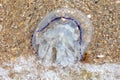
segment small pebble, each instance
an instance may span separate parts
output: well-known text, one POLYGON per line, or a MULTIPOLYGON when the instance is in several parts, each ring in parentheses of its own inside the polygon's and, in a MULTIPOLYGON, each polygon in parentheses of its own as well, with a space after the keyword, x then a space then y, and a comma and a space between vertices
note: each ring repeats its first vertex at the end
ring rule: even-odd
POLYGON ((99 58, 102 58, 106 56, 100 54, 101 55, 96 56, 99 58))
POLYGON ((88 18, 92 18, 91 17, 90 13, 89 15, 87 15, 88 18))

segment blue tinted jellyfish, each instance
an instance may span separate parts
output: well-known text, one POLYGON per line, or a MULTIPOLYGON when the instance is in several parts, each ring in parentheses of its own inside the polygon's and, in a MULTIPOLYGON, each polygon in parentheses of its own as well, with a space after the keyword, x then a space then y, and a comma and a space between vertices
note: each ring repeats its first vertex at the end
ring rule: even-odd
POLYGON ((83 55, 89 44, 93 35, 93 26, 91 21, 87 18, 85 14, 78 10, 70 8, 62 8, 53 11, 46 15, 43 19, 38 25, 33 35, 32 40, 32 46, 37 53, 42 62, 47 63, 56 63, 65 66, 76 62, 81 60, 83 55))

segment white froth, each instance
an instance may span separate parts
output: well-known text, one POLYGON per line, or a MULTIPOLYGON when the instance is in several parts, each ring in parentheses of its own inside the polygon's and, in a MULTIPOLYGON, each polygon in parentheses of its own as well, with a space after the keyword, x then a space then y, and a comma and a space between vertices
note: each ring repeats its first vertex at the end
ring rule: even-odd
POLYGON ((13 61, 6 63, 5 62, 1 65, 0 70, 0 80, 31 80, 84 80, 102 80, 120 80, 120 64, 110 64, 108 63, 100 65, 91 64, 87 64, 77 63, 73 65, 70 65, 66 67, 59 66, 54 64, 44 64, 40 62, 42 61, 37 60, 35 56, 31 56, 26 59, 25 58, 21 56, 22 57, 19 57, 13 61))

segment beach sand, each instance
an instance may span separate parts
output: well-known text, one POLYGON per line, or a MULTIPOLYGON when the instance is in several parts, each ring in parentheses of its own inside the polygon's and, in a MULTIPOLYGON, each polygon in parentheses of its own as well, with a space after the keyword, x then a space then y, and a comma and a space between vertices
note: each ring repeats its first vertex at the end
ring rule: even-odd
MULTIPOLYGON (((24 75, 24 71, 21 72, 17 75, 13 75, 16 74, 13 67, 12 67, 17 59, 21 59, 22 58, 25 60, 32 56, 37 58, 37 55, 32 48, 31 43, 32 35, 34 32, 38 23, 43 19, 45 15, 53 10, 64 7, 68 7, 77 9, 81 11, 87 15, 91 20, 94 26, 94 36, 90 44, 88 49, 87 49, 83 59, 79 64, 82 65, 97 66, 94 64, 98 64, 97 69, 99 69, 99 66, 107 67, 103 65, 109 64, 107 65, 114 68, 116 68, 113 64, 117 65, 118 70, 120 73, 120 63, 119 65, 120 59, 120 5, 120 1, 118 0, 68 0, 18 0, 0 0, 0 65, 1 69, 0 70, 2 72, 2 70, 9 71, 5 73, 9 79, 5 78, 4 79, 5 75, 3 77, 3 73, 0 73, 0 80, 8 80, 14 78, 14 80, 21 76, 25 76, 27 72, 27 70, 24 75), (3 63, 11 64, 10 68, 6 68, 5 64, 3 63), (9 76, 13 74, 12 78, 9 76)), ((120 75, 113 72, 107 71, 111 73, 107 76, 116 75, 118 76, 112 76, 114 77, 109 79, 109 80, 120 79, 120 75)), ((86 67, 85 69, 87 73, 83 73, 86 74, 88 73, 89 78, 86 78, 86 80, 97 80, 90 77, 97 73, 97 72, 90 74, 89 73, 89 69, 88 71, 86 67)), ((98 74, 102 76, 98 78, 100 79, 98 80, 102 80, 105 78, 101 78, 106 72, 103 71, 104 74, 98 72, 98 74)), ((74 78, 70 80, 80 80, 84 78, 80 77, 82 78, 76 79, 74 78)), ((38 70, 36 66, 35 68, 28 67, 34 70, 38 70)), ((29 69, 27 73, 32 73, 29 69)), ((35 66, 35 63, 30 63, 35 66)), ((38 75, 39 71, 35 74, 38 75)), ((29 66, 28 64, 29 62, 25 63, 29 66)), ((16 64, 18 63, 19 66, 19 60, 16 64)), ((25 78, 24 77, 23 80, 25 80, 25 78)), ((116 72, 116 69, 112 69, 115 70, 116 72)), ((37 80, 36 76, 35 79, 37 80)), ((20 80, 22 80, 22 79, 21 77, 20 80)), ((95 69, 94 66, 93 69, 95 69)), ((31 80, 33 80, 32 77, 31 80)), ((107 80, 106 77, 105 80, 107 80)), ((110 69, 112 68, 107 68, 110 69)), ((73 75, 68 75, 71 76, 73 75)))

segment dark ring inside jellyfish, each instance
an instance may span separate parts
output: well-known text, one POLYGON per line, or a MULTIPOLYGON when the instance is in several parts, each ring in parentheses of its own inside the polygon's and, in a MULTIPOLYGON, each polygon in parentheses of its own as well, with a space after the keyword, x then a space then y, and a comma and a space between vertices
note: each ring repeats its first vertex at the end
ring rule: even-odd
POLYGON ((38 25, 33 35, 32 41, 32 45, 34 49, 38 54, 38 55, 42 62, 47 63, 56 63, 65 66, 81 60, 84 53, 87 48, 89 43, 90 43, 93 33, 93 27, 91 21, 86 17, 84 13, 75 9, 67 8, 63 8, 50 12, 52 13, 47 14, 47 16, 43 18, 43 19, 38 25))

